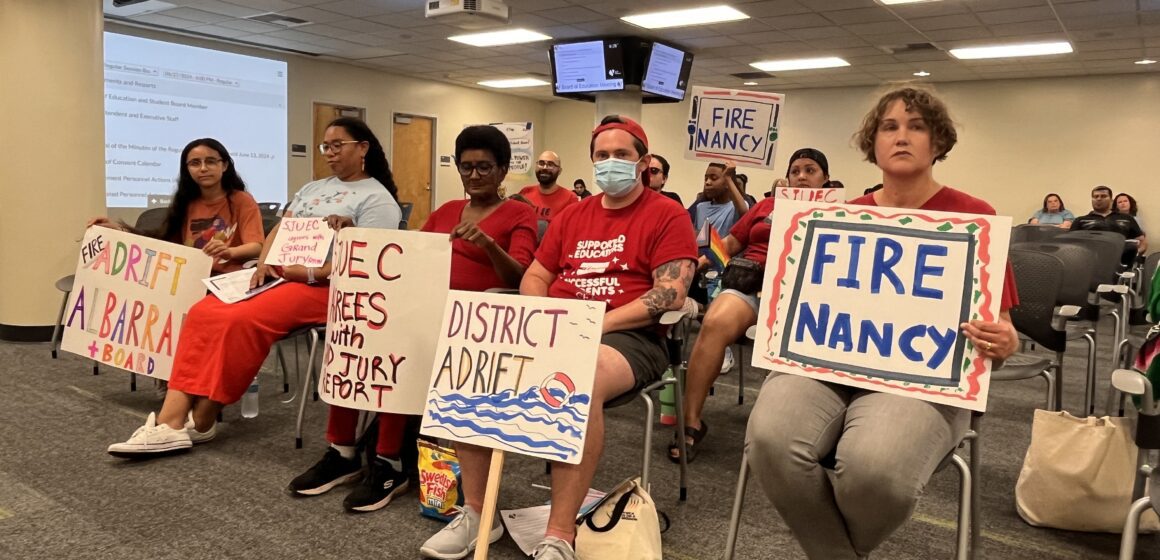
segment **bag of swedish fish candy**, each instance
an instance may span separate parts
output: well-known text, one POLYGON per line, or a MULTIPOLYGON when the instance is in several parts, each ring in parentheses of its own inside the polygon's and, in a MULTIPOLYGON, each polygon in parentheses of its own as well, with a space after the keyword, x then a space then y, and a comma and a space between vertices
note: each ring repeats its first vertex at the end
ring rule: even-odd
POLYGON ((442 447, 434 443, 420 439, 418 443, 419 451, 419 489, 420 511, 422 515, 445 521, 451 521, 456 515, 455 508, 463 506, 463 497, 460 487, 461 482, 459 460, 453 449, 442 447))

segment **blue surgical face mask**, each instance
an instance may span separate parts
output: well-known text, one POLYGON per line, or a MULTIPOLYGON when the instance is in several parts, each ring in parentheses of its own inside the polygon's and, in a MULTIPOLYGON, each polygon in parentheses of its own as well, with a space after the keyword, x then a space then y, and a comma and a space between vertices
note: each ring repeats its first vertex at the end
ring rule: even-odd
POLYGON ((638 162, 612 158, 594 163, 595 184, 606 194, 613 197, 619 197, 629 192, 635 186, 637 179, 636 166, 638 162))

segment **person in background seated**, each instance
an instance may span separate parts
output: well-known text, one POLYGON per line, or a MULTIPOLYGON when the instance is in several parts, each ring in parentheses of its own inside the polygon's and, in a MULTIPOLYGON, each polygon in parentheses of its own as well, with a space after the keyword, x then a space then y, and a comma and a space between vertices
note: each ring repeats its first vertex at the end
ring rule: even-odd
POLYGON ((1118 212, 1113 204, 1112 190, 1106 186, 1096 186, 1092 191, 1092 212, 1075 219, 1069 229, 1073 230, 1085 230, 1112 231, 1120 233, 1130 240, 1135 239, 1138 243, 1136 249, 1126 248, 1123 255, 1123 263, 1130 263, 1134 261, 1137 255, 1145 255, 1147 247, 1146 237, 1135 218, 1128 214, 1118 212))
MULTIPOLYGON (((251 289, 281 276, 286 282, 246 300, 227 305, 211 294, 191 307, 181 328, 169 381, 169 388, 160 412, 150 414, 144 426, 137 429, 127 441, 110 445, 107 452, 118 457, 147 457, 191 448, 193 444, 208 442, 216 436, 216 417, 223 407, 239 400, 253 381, 274 343, 290 332, 305 326, 326 323, 327 317, 329 262, 318 269, 299 266, 276 267, 263 263, 278 229, 269 234, 251 281, 251 289)), ((343 224, 392 229, 398 228, 402 212, 395 198, 397 192, 382 146, 371 130, 359 119, 339 118, 329 124, 319 147, 334 175, 305 185, 288 205, 285 217, 324 217, 335 229, 343 224)))
POLYGON ((747 193, 748 176, 745 174, 735 173, 734 177, 736 185, 747 204, 750 209, 758 203, 755 198, 747 193))
POLYGON ((683 207, 683 203, 679 195, 673 192, 664 190, 669 174, 671 168, 669 162, 663 156, 652 154, 650 156, 651 160, 646 170, 649 179, 645 183, 649 188, 673 200, 683 207))
POLYGON ((1142 225, 1139 218, 1137 201, 1130 195, 1126 193, 1121 193, 1115 196, 1114 203, 1115 207, 1118 212, 1132 216, 1136 220, 1138 227, 1139 225, 1142 231, 1142 225))
MULTIPOLYGON (((604 191, 564 211, 552 224, 521 284, 521 294, 597 301, 607 303, 582 461, 579 465, 554 463, 552 469, 551 510, 544 540, 535 547, 533 557, 539 560, 574 560, 575 519, 600 462, 604 441, 603 407, 631 401, 642 388, 659 379, 669 361, 656 324, 663 312, 680 309, 695 270, 696 244, 684 210, 642 184, 641 173, 648 164, 646 135, 638 123, 616 115, 605 117, 593 132, 590 149, 598 187, 604 191), (592 255, 578 250, 595 242, 614 247, 611 254, 592 255), (619 263, 588 275, 594 263, 619 263), (604 293, 603 286, 619 286, 615 293, 604 293)), ((454 520, 425 543, 419 551, 428 558, 455 559, 467 557, 473 549, 480 524, 486 521, 492 529, 488 541, 499 540, 504 530, 498 519, 480 520, 491 454, 489 449, 460 444, 460 463, 466 506, 454 520)))
MULTIPOLYGON (((451 200, 432 212, 421 231, 448 234, 452 247, 450 288, 455 290, 484 291, 494 288, 516 288, 533 256, 536 239, 536 222, 534 210, 526 204, 501 198, 497 192, 510 166, 511 150, 506 136, 494 126, 471 126, 462 130, 455 142, 455 160, 468 199, 451 200)), ((405 441, 405 428, 410 416, 391 413, 378 413, 376 453, 359 485, 344 498, 343 507, 348 512, 369 512, 383 508, 410 486, 401 458, 404 445, 415 445, 414 441, 405 441)), ((331 443, 320 461, 288 484, 287 492, 297 496, 319 495, 363 474, 357 443, 358 410, 330 405, 326 440, 331 443)))
POLYGON ((1044 199, 1042 208, 1035 213, 1028 223, 1034 225, 1055 225, 1064 229, 1069 229, 1075 217, 1072 212, 1066 209, 1060 196, 1054 193, 1049 193, 1044 199))
POLYGON ((583 179, 577 179, 574 183, 573 189, 573 193, 581 200, 591 196, 592 193, 587 190, 586 184, 583 179))
POLYGON ((787 188, 789 185, 788 179, 784 177, 776 179, 773 184, 771 190, 764 193, 764 198, 770 198, 774 197, 777 190, 783 188, 787 188))
POLYGON ((544 151, 535 162, 535 173, 538 184, 524 187, 519 193, 533 204, 536 210, 537 219, 550 222, 565 208, 580 201, 577 195, 556 183, 562 170, 559 157, 554 151, 544 151))
MULTIPOLYGON (((970 412, 965 410, 892 394, 869 391, 776 372, 765 381, 747 425, 747 458, 754 476, 810 559, 851 560, 867 557, 909 518, 926 483, 942 459, 958 445, 969 425, 970 412), (831 474, 821 465, 831 455, 836 465, 831 474)), ((931 168, 954 147, 958 137, 944 103, 928 92, 905 87, 885 94, 868 114, 854 140, 868 161, 882 169, 883 189, 852 200, 852 204, 993 215, 995 211, 988 203, 935 181, 931 168)), ((1010 266, 1006 271, 1000 316, 997 322, 972 321, 961 325, 962 333, 981 355, 998 363, 1012 355, 1020 344, 1008 310, 1018 302, 1010 266)))
MULTIPOLYGON (((690 354, 684 390, 684 409, 686 424, 687 461, 692 462, 696 457, 699 445, 709 430, 701 416, 710 389, 719 375, 732 370, 734 363, 731 346, 752 325, 756 324, 758 311, 758 293, 764 272, 771 227, 770 216, 777 199, 768 196, 747 212, 731 229, 722 242, 731 258, 729 267, 739 267, 739 271, 748 273, 750 286, 735 284, 732 280, 724 282, 720 293, 709 306, 690 354)), ((829 180, 828 161, 821 151, 803 147, 790 156, 787 174, 796 188, 819 188, 829 180)), ((675 433, 669 448, 669 458, 679 463, 679 433, 675 433)), ((709 260, 702 255, 697 266, 703 270, 709 266, 709 260)))
POLYGON ((261 251, 264 238, 260 209, 252 196, 248 193, 229 153, 221 143, 211 138, 201 138, 188 143, 182 151, 177 189, 172 198, 165 221, 159 231, 139 231, 122 222, 114 222, 106 217, 93 218, 86 227, 95 225, 160 239, 200 249, 213 259, 212 272, 217 274, 239 270, 246 261, 256 258, 261 251))
MULTIPOLYGON (((749 205, 744 198, 735 175, 735 168, 732 162, 723 163, 709 163, 705 171, 703 189, 696 201, 688 210, 694 230, 699 236, 707 224, 721 235, 725 235, 741 217, 749 210, 749 205)), ((716 296, 719 280, 720 269, 713 267, 710 274, 706 274, 703 291, 699 282, 690 292, 690 297, 705 306, 716 296)))

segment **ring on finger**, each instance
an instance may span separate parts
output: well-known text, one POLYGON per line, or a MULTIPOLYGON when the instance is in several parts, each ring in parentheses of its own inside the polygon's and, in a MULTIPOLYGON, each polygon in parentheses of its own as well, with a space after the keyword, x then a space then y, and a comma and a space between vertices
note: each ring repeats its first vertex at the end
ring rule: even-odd
POLYGON ((992 342, 986 340, 984 350, 988 351, 992 350, 993 346, 994 346, 992 342))

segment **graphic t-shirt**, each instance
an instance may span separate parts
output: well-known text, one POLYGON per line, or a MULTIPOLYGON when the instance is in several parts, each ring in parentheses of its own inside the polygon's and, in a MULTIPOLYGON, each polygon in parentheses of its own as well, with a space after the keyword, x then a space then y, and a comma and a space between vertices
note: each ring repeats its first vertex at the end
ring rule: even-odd
POLYGON ((748 212, 741 217, 728 233, 742 245, 741 257, 758 263, 764 267, 767 259, 768 246, 771 227, 770 215, 773 210, 776 198, 766 198, 750 208, 748 212))
MULTIPOLYGON (((216 239, 224 242, 230 247, 236 247, 245 244, 265 241, 260 210, 252 195, 243 191, 236 191, 214 202, 208 203, 201 199, 194 200, 188 206, 183 243, 187 246, 201 249, 210 241, 216 239)), ((244 261, 234 260, 222 263, 215 259, 211 269, 215 274, 239 270, 243 267, 244 261)))
POLYGON ((653 270, 669 261, 685 259, 695 260, 698 255, 694 232, 689 226, 688 216, 684 209, 646 187, 637 200, 625 208, 607 209, 602 206, 604 194, 594 195, 562 213, 548 230, 536 254, 536 260, 556 277, 548 291, 549 297, 604 301, 610 311, 641 297, 653 286, 653 270))
POLYGON ((382 184, 372 178, 349 182, 342 181, 334 176, 328 178, 308 183, 299 190, 287 208, 287 217, 325 217, 331 215, 347 216, 353 218, 357 227, 369 227, 387 229, 398 229, 402 214, 399 205, 382 184))
POLYGON ((537 219, 551 222, 565 207, 581 202, 572 191, 563 188, 559 188, 549 195, 542 194, 538 185, 531 185, 523 188, 519 194, 528 200, 535 209, 537 219))
MULTIPOLYGON (((477 223, 478 227, 515 260, 526 268, 532 262, 537 236, 537 225, 533 208, 523 203, 508 199, 477 223)), ((484 291, 493 288, 508 288, 496 273, 492 262, 485 250, 463 239, 455 239, 452 244, 450 288, 455 290, 484 291)), ((450 233, 462 220, 462 213, 470 200, 454 200, 446 203, 431 213, 423 227, 423 232, 450 233)))
MULTIPOLYGON (((996 215, 994 208, 987 202, 947 186, 944 186, 918 209, 925 210, 965 213, 987 215, 996 215)), ((1004 311, 1019 305, 1018 296, 1013 269, 1009 262, 1006 269, 1000 309, 1004 311)), ((851 200, 849 204, 872 206, 877 206, 873 193, 851 200)))

